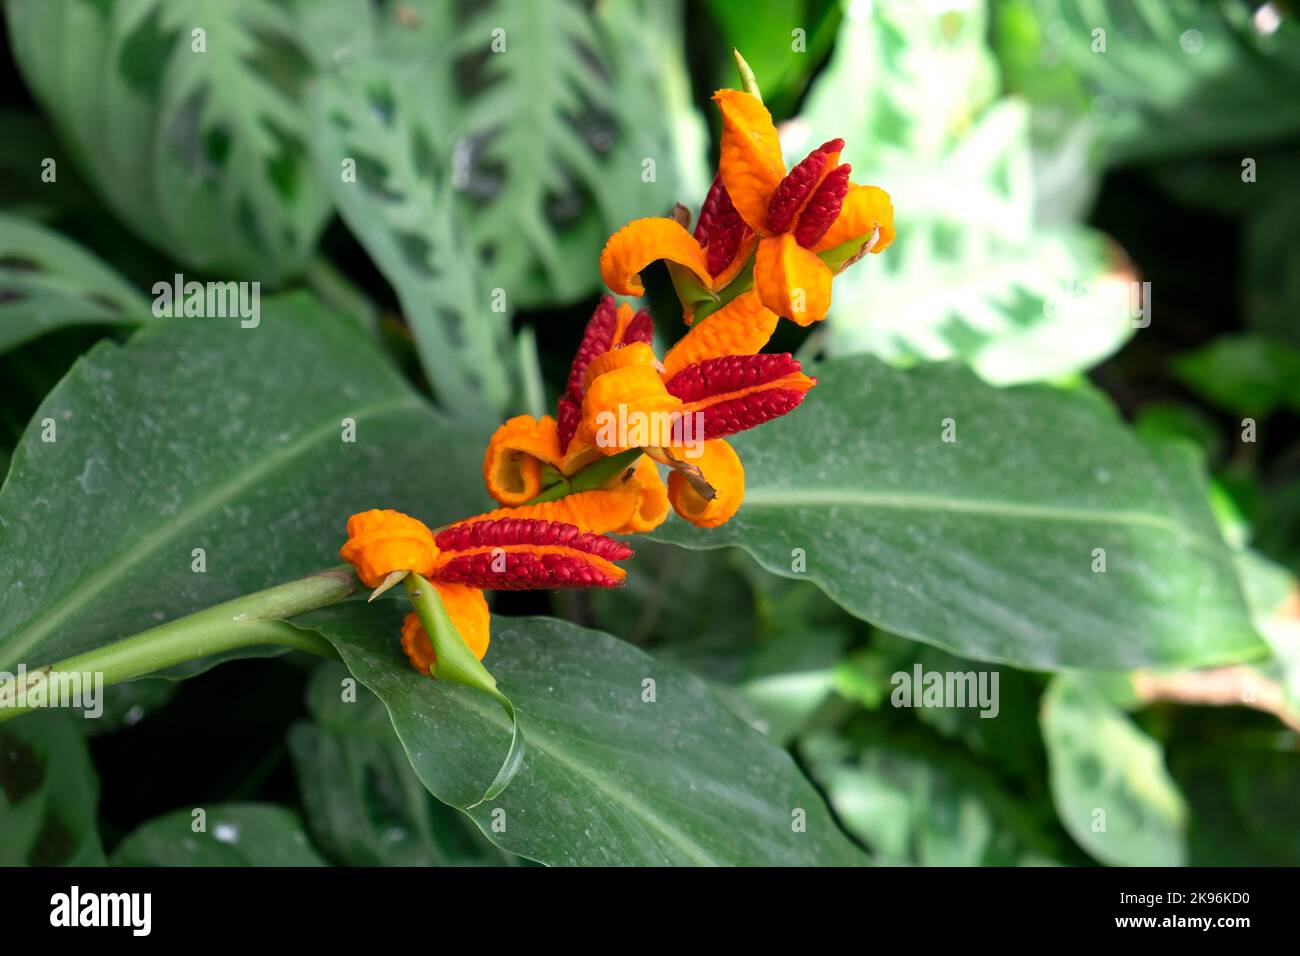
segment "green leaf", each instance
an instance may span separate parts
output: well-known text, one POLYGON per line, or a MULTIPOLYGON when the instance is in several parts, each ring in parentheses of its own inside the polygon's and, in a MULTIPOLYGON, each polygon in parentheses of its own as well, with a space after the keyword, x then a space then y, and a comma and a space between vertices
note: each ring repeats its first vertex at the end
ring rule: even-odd
POLYGON ((433 526, 480 510, 477 484, 482 436, 450 426, 409 387, 353 323, 325 312, 304 296, 263 301, 259 326, 245 329, 238 320, 188 319, 153 322, 123 347, 103 342, 82 359, 37 410, 15 453, 9 476, 0 492, 0 578, 11 582, 0 616, 0 670, 21 660, 31 665, 57 660, 213 604, 337 564, 348 516, 363 509, 392 507, 420 517, 433 526), (346 419, 355 423, 355 441, 345 441, 346 419), (204 572, 195 572, 197 548, 203 548, 204 572))
POLYGON ((1279 682, 1287 704, 1294 713, 1300 713, 1300 616, 1296 610, 1297 597, 1300 593, 1300 582, 1284 567, 1249 549, 1244 549, 1237 555, 1237 565, 1243 589, 1251 609, 1256 628, 1272 651, 1272 658, 1260 665, 1264 675, 1279 682))
POLYGON ((499 796, 508 786, 518 771, 526 752, 525 741, 513 702, 498 687, 496 680, 469 648, 432 585, 416 572, 408 572, 405 581, 406 592, 432 645, 436 661, 430 669, 430 676, 445 683, 452 683, 485 693, 499 703, 511 725, 510 743, 496 774, 481 796, 465 809, 472 809, 499 796))
POLYGON ((1174 375, 1212 404, 1237 414, 1248 416, 1265 416, 1282 407, 1300 409, 1300 349, 1257 335, 1244 334, 1220 337, 1198 350, 1180 356, 1173 361, 1174 375))
POLYGON ((1208 493, 1192 448, 1143 443, 1090 397, 1042 387, 995 390, 957 366, 931 366, 898 371, 866 356, 832 361, 815 372, 821 382, 795 414, 734 438, 746 468, 746 498, 737 516, 718 529, 699 530, 674 521, 655 535, 696 549, 740 545, 769 570, 790 578, 805 574, 846 610, 885 629, 970 657, 1044 669, 1068 667, 1120 668, 1145 664, 1210 664, 1264 653, 1251 627, 1229 553, 1206 503, 1208 493), (1093 572, 1098 547, 1106 551, 1106 573, 1093 572), (942 440, 948 418, 955 443, 942 440))
MULTIPOLYGON (((528 731, 529 751, 511 786, 494 801, 469 813, 487 836, 504 849, 547 864, 852 864, 861 860, 791 759, 728 711, 700 681, 604 634, 550 619, 496 617, 487 664, 511 696, 528 731)), ((412 669, 398 647, 401 610, 357 603, 326 609, 294 623, 315 628, 337 647, 351 672, 384 702, 417 774, 439 800, 458 807, 474 802, 495 773, 510 736, 509 723, 496 702, 480 692, 424 677, 412 669)))
POLYGON ((1182 865, 1186 860, 1185 836, 1187 809, 1181 793, 1164 766, 1162 747, 1133 724, 1123 711, 1088 682, 1063 675, 1054 679, 1044 698, 1040 721, 1049 758, 1052 794, 1062 823, 1077 843, 1099 861, 1113 865, 1167 866, 1182 865))
POLYGON ((289 744, 310 831, 317 845, 338 863, 357 866, 441 866, 502 863, 506 856, 485 839, 466 816, 434 800, 413 770, 382 704, 339 664, 324 663, 315 668, 306 697, 315 722, 300 721, 290 729, 289 744))
POLYGON ((111 269, 75 243, 46 227, 0 212, 0 353, 50 330, 76 324, 135 324, 152 318, 150 302, 111 269))
POLYGON ((1022 23, 1018 41, 1025 48, 1010 57, 1024 68, 1011 72, 1010 86, 1043 110, 1083 112, 1098 129, 1112 162, 1146 161, 1258 145, 1282 139, 1300 130, 1300 105, 1292 94, 1300 77, 1300 30, 1284 5, 1272 8, 1281 25, 1274 31, 1259 30, 1252 22, 1251 5, 1222 0, 1014 0, 1006 5, 1022 23))
POLYGON ((63 713, 35 712, 22 720, 0 725, 0 866, 104 865, 104 856, 96 830, 96 811, 100 787, 83 738, 74 719, 63 713))
POLYGON ((1300 866, 1300 828, 1297 824, 1296 793, 1300 791, 1300 754, 1279 744, 1277 736, 1240 733, 1225 737, 1218 727, 1213 734, 1188 738, 1182 747, 1170 750, 1170 765, 1180 786, 1185 790, 1191 810, 1188 831, 1190 863, 1196 866, 1300 866))
POLYGON ((665 192, 673 183, 671 154, 612 154, 613 143, 640 124, 661 125, 655 101, 647 98, 641 112, 620 112, 619 91, 635 81, 620 59, 609 53, 605 36, 588 6, 575 0, 500 0, 476 6, 453 41, 463 62, 474 64, 473 81, 457 113, 456 136, 467 146, 467 193, 482 192, 472 227, 480 247, 494 250, 493 281, 508 288, 518 289, 525 302, 572 300, 592 288, 596 259, 609 231, 610 212, 601 209, 614 191, 636 195, 641 214, 667 211, 673 200, 665 192), (642 159, 656 158, 656 178, 643 181, 642 159))
POLYGON ((328 865, 310 844, 296 814, 285 808, 267 804, 233 803, 176 810, 146 822, 126 837, 113 853, 110 862, 115 866, 235 866, 312 867, 328 865), (194 814, 202 810, 201 830, 194 830, 201 822, 194 814))
POLYGON ((113 210, 140 237, 196 270, 236 273, 269 282, 280 282, 299 267, 312 248, 330 210, 327 199, 312 175, 305 151, 307 125, 297 97, 313 72, 297 25, 285 4, 253 0, 154 0, 87 3, 82 0, 17 0, 6 5, 10 38, 17 65, 91 184, 113 210), (205 31, 200 52, 196 29, 205 31))
POLYGON ((1056 862, 1064 855, 1050 824, 1035 804, 1004 792, 999 778, 949 741, 936 741, 913 729, 883 733, 874 717, 870 726, 863 720, 852 722, 839 737, 824 732, 812 734, 800 744, 800 754, 848 830, 869 846, 879 863, 893 865, 974 866, 1038 865, 1056 862))
MULTIPOLYGON (((839 5, 835 0, 756 0, 742 4, 720 0, 708 0, 706 6, 721 30, 724 50, 739 49, 758 80, 765 104, 779 117, 783 106, 794 100, 834 39, 834 28, 839 5)), ((719 67, 714 82, 717 86, 741 89, 732 57, 718 55, 719 67)))
POLYGON ((449 176, 438 172, 452 169, 440 113, 445 105, 430 89, 430 65, 423 61, 392 61, 381 53, 355 60, 321 79, 312 101, 315 155, 322 180, 329 185, 342 216, 395 290, 415 339, 421 362, 441 404, 463 418, 496 419, 511 399, 507 368, 509 313, 494 307, 494 297, 471 245, 449 176))
POLYGON ((835 281, 827 345, 832 354, 867 352, 900 364, 957 357, 996 384, 1051 379, 1090 367, 1117 350, 1135 332, 1129 299, 1131 273, 1111 243, 1099 234, 1064 221, 1045 226, 1039 200, 1059 189, 1037 181, 1028 110, 1018 100, 992 100, 996 73, 985 43, 986 15, 982 5, 936 12, 906 0, 884 0, 873 5, 850 5, 830 64, 814 83, 797 127, 784 140, 792 161, 833 133, 846 138, 845 161, 852 163, 855 182, 875 184, 892 194, 899 234, 891 248, 848 269, 835 281))

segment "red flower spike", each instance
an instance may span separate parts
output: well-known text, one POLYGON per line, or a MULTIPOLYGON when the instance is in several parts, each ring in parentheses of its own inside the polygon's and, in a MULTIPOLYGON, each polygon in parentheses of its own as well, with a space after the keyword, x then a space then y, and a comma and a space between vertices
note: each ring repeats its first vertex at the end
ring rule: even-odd
POLYGON ((581 419, 581 404, 566 396, 561 397, 557 403, 557 434, 561 452, 565 454, 581 419))
POLYGON ((654 323, 652 315, 646 310, 642 308, 629 323, 622 336, 620 341, 615 344, 624 345, 639 342, 646 344, 653 344, 654 323))
POLYGON ((437 575, 440 582, 455 583, 483 589, 512 590, 599 588, 612 588, 622 585, 623 575, 610 573, 597 566, 594 560, 576 555, 508 551, 502 564, 498 556, 486 552, 456 557, 441 567, 437 575))
POLYGON ((814 193, 829 167, 838 161, 838 155, 845 145, 843 139, 834 139, 815 149, 786 175, 777 186, 770 199, 767 212, 767 228, 771 234, 780 234, 789 230, 807 199, 814 193))
POLYGON ((741 245, 752 231, 736 209, 719 175, 713 182, 702 206, 699 220, 694 231, 694 237, 707 254, 707 268, 710 275, 719 276, 732 263, 741 245))
POLYGON ((614 587, 621 584, 626 573, 611 562, 629 558, 634 553, 628 546, 605 536, 583 532, 573 525, 536 519, 505 518, 473 522, 448 528, 438 534, 435 541, 444 555, 434 573, 435 580, 446 583, 457 583, 479 588, 505 590, 604 587, 614 587))
MULTIPOLYGON (((580 405, 583 397, 583 377, 590 362, 611 348, 617 324, 617 306, 613 296, 605 295, 601 299, 585 329, 583 337, 574 359, 566 387, 565 396, 580 405)), ((562 440, 562 446, 568 443, 562 440)))
POLYGON ((751 355, 729 355, 707 360, 687 367, 666 382, 666 389, 672 395, 687 403, 701 401, 710 397, 766 384, 787 375, 801 371, 801 364, 788 353, 771 354, 762 353, 751 355))
POLYGON ((815 381, 802 373, 800 363, 787 353, 775 354, 729 355, 707 360, 687 367, 666 382, 666 390, 685 404, 685 414, 702 414, 702 439, 709 440, 724 437, 759 425, 785 414, 799 405, 815 381))
POLYGON ((742 397, 716 403, 701 410, 703 417, 703 440, 711 440, 721 438, 753 428, 786 414, 799 405, 806 396, 806 390, 773 388, 742 397))
POLYGON ((501 518, 454 525, 440 532, 434 539, 440 551, 458 551, 515 545, 554 546, 585 552, 609 560, 624 560, 634 553, 626 544, 604 536, 580 531, 578 527, 567 523, 527 518, 501 518))
POLYGON ((818 243, 839 216, 843 202, 848 190, 851 168, 847 163, 837 167, 827 174, 800 215, 794 234, 799 246, 811 249, 818 243))

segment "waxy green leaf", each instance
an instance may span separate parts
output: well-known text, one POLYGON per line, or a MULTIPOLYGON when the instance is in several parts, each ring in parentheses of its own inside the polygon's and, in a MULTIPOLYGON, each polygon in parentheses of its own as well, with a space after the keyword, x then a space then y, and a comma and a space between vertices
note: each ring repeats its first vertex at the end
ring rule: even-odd
POLYGON ((309 46, 288 7, 251 0, 156 0, 86 3, 79 0, 18 0, 5 6, 15 61, 83 173, 114 213, 144 240, 195 269, 233 272, 264 281, 280 281, 297 269, 312 248, 331 208, 323 190, 312 176, 306 152, 308 125, 295 97, 312 74, 309 46), (276 70, 260 65, 273 56, 276 70))
POLYGON ((310 867, 327 865, 310 843, 295 813, 285 808, 267 804, 235 803, 176 810, 147 822, 125 838, 112 855, 110 862, 116 866, 247 866, 310 867))
POLYGON ((313 720, 295 723, 287 739, 312 840, 335 862, 355 866, 443 866, 505 863, 513 860, 485 839, 468 817, 434 799, 414 772, 381 702, 355 680, 341 663, 323 662, 314 670, 306 695, 313 720))
POLYGON ((1208 493, 1194 451, 1182 445, 1153 445, 1138 438, 1094 399, 1041 386, 1002 390, 983 384, 968 371, 947 364, 900 371, 865 356, 837 360, 814 370, 820 382, 796 413, 733 439, 746 468, 746 496, 739 514, 720 529, 698 530, 674 520, 656 535, 698 549, 738 544, 776 574, 812 579, 848 611, 885 629, 971 657, 1037 668, 1210 664, 1261 655, 1266 651, 1251 626, 1232 561, 1206 502, 1208 493))
POLYGON ((64 713, 50 711, 31 714, 21 721, 0 725, 0 866, 103 865, 104 855, 95 826, 100 785, 76 719, 64 713))
MULTIPOLYGON (((603 633, 550 619, 497 617, 485 663, 514 702, 528 733, 528 750, 517 776, 499 797, 469 812, 486 835, 504 849, 550 865, 779 864, 856 864, 863 858, 837 827, 821 799, 789 757, 725 708, 703 682, 603 633)), ((475 802, 494 775, 510 738, 510 723, 496 701, 481 692, 423 676, 410 667, 398 644, 403 601, 366 605, 353 601, 294 621, 317 630, 335 645, 352 673, 384 702, 416 772, 435 797, 457 807, 475 802)))
POLYGON ((479 511, 477 476, 483 437, 451 426, 414 392, 353 324, 323 311, 304 297, 264 300, 257 328, 242 328, 239 319, 170 319, 150 324, 123 347, 103 342, 86 355, 41 404, 16 450, 9 476, 0 491, 0 578, 10 583, 0 613, 0 668, 49 663, 240 595, 338 564, 348 516, 373 507, 401 509, 435 525, 479 511))
POLYGON ((1137 727, 1098 687, 1086 680, 1061 675, 1054 679, 1042 701, 1041 726, 1050 762, 1050 783, 1061 822, 1077 843, 1099 861, 1112 865, 1175 866, 1186 862, 1185 832, 1187 811, 1184 798, 1164 766, 1162 746, 1137 727))
POLYGON ((0 212, 0 353, 53 329, 76 324, 133 324, 152 318, 150 301, 92 254, 47 227, 0 212))

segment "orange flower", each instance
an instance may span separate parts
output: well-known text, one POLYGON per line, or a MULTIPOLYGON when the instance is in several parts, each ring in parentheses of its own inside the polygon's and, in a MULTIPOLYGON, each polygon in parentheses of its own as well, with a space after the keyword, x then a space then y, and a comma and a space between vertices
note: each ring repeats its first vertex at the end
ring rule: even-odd
POLYGON ((671 467, 667 498, 681 517, 701 526, 717 526, 732 517, 743 498, 743 469, 724 437, 777 418, 798 406, 815 382, 789 354, 759 354, 778 319, 760 305, 753 290, 742 295, 693 327, 659 364, 649 346, 639 343, 611 351, 591 362, 576 439, 608 455, 639 446, 656 460, 671 467))
POLYGON ((414 571, 428 578, 438 553, 432 532, 419 520, 393 510, 371 510, 352 515, 347 522, 348 539, 339 552, 341 557, 354 567, 358 578, 369 588, 378 588, 387 576, 395 570, 414 571))
MULTIPOLYGON (((504 590, 615 587, 623 582, 626 572, 615 563, 633 554, 624 544, 566 523, 526 518, 492 519, 482 515, 450 526, 435 534, 419 520, 393 510, 373 510, 353 515, 348 522, 348 539, 339 552, 368 587, 379 587, 389 575, 415 571, 431 581, 462 638, 481 660, 489 642, 489 623, 483 589, 504 590)), ((403 628, 403 646, 415 668, 427 673, 433 660, 429 637, 408 619, 403 628)))
POLYGON ((724 88, 713 95, 722 113, 719 171, 705 200, 693 235, 673 218, 636 219, 610 237, 601 255, 601 272, 606 285, 617 294, 640 296, 645 291, 638 273, 653 261, 666 259, 689 323, 698 305, 711 299, 734 281, 747 284, 752 281, 741 273, 753 261, 752 283, 763 306, 804 326, 824 318, 829 308, 833 275, 867 252, 880 253, 894 240, 893 211, 889 196, 879 188, 849 182, 850 166, 838 163, 843 140, 829 140, 787 173, 773 120, 757 96, 724 88))
POLYGON ((564 522, 594 533, 637 533, 653 530, 668 517, 667 490, 652 463, 639 463, 610 477, 600 488, 569 493, 551 500, 532 503, 542 492, 570 478, 606 454, 587 440, 573 440, 590 375, 608 368, 613 357, 631 356, 648 349, 654 326, 648 311, 634 312, 629 305, 616 305, 612 297, 604 296, 589 321, 572 366, 566 388, 558 403, 558 421, 546 415, 539 419, 524 415, 509 420, 493 434, 484 457, 483 471, 488 493, 505 507, 472 519, 529 518, 564 522))
POLYGON ((754 285, 764 306, 804 326, 824 318, 830 303, 830 287, 834 272, 865 251, 880 253, 894 238, 892 205, 887 194, 877 188, 857 186, 849 181, 850 166, 838 163, 844 140, 834 139, 817 148, 787 173, 782 161, 779 141, 770 115, 759 99, 746 92, 724 89, 714 94, 723 116, 718 178, 748 227, 761 237, 755 256, 754 285))

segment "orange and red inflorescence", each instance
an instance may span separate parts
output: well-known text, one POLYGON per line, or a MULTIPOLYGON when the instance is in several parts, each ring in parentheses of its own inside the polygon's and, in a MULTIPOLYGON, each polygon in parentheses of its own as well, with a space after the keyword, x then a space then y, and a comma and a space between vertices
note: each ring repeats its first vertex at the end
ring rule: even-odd
MULTIPOLYGON (((433 532, 418 520, 394 511, 369 511, 352 516, 341 553, 368 587, 381 588, 406 571, 428 578, 468 647, 481 659, 488 646, 490 620, 483 590, 606 588, 621 585, 627 573, 616 563, 632 556, 630 547, 605 535, 652 531, 673 511, 698 527, 717 527, 734 517, 744 498, 744 467, 726 437, 767 423, 796 409, 816 383, 790 354, 762 353, 782 316, 805 326, 826 316, 833 276, 866 254, 882 252, 894 239, 892 203, 883 190, 850 182, 851 166, 839 162, 844 140, 828 140, 787 172, 773 120, 757 95, 722 89, 713 96, 723 116, 719 166, 692 233, 686 230, 689 215, 637 219, 612 234, 600 257, 601 276, 613 293, 630 296, 643 294, 639 272, 653 261, 666 260, 690 330, 660 360, 653 351, 654 323, 651 314, 606 295, 598 303, 578 347, 554 417, 515 416, 496 429, 482 462, 485 486, 500 507, 433 532), (638 416, 667 420, 670 427, 608 437, 611 422, 625 423, 638 416)), ((402 627, 402 645, 414 667, 427 675, 436 664, 432 643, 413 613, 402 627)))

